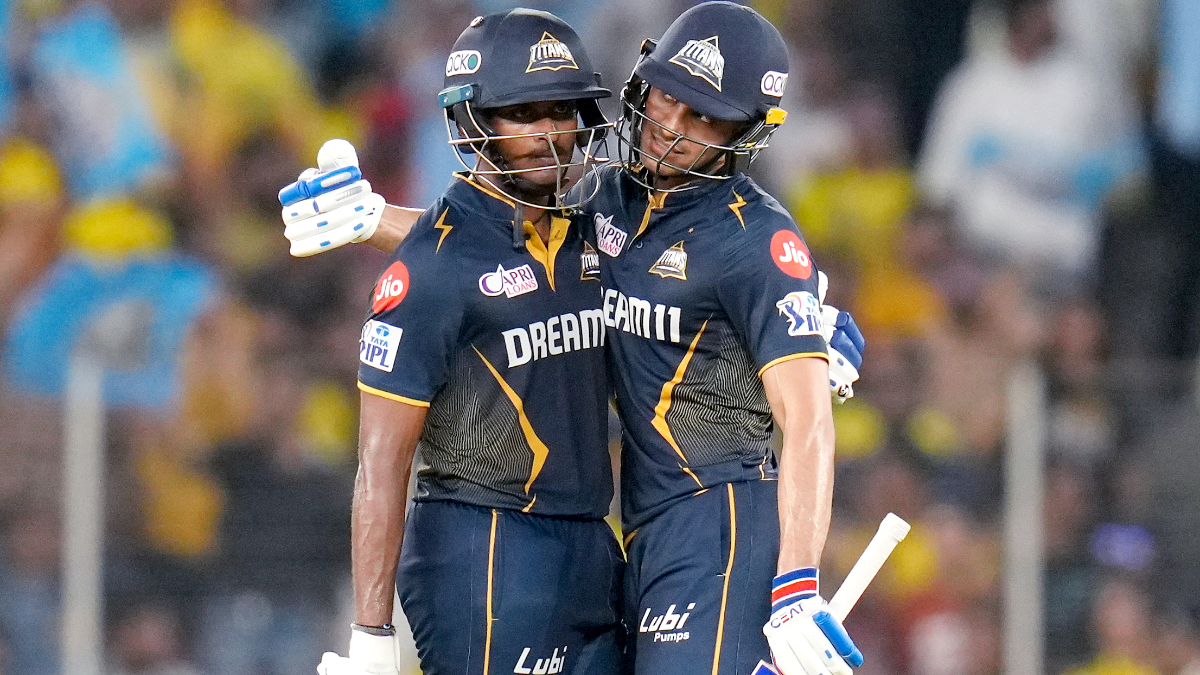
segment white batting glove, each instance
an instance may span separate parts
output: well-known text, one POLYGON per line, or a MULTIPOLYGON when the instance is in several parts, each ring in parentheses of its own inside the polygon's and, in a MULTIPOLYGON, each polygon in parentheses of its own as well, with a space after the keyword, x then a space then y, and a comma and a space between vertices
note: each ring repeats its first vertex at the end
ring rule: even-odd
POLYGON ((822 315, 822 334, 827 343, 829 362, 830 389, 837 403, 843 403, 854 396, 853 385, 859 378, 859 369, 863 361, 862 353, 865 347, 865 339, 850 313, 841 311, 834 307, 823 303, 829 286, 828 277, 822 272, 818 272, 819 293, 822 315))
POLYGON ((852 675, 852 668, 862 664, 862 655, 838 619, 831 614, 825 601, 817 593, 817 569, 803 568, 776 577, 772 597, 773 613, 764 628, 776 670, 782 675, 852 675))
POLYGON ((398 675, 397 643, 394 635, 374 635, 352 628, 347 658, 332 652, 326 652, 317 668, 318 675, 398 675))
POLYGON ((373 192, 369 182, 362 179, 356 152, 350 143, 341 139, 333 139, 324 144, 318 154, 318 168, 311 168, 302 173, 297 181, 283 188, 279 194, 286 237, 291 242, 290 253, 296 257, 306 257, 354 242, 366 241, 375 233, 383 214, 386 203, 383 197, 373 192))

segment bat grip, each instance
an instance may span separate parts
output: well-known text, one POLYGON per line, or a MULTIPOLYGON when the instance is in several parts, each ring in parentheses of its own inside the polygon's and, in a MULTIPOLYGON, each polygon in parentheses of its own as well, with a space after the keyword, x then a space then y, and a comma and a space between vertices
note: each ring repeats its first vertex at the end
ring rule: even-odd
POLYGON ((881 523, 878 530, 837 591, 829 602, 829 610, 840 622, 844 620, 898 543, 907 535, 910 528, 909 524, 893 513, 889 513, 881 523))

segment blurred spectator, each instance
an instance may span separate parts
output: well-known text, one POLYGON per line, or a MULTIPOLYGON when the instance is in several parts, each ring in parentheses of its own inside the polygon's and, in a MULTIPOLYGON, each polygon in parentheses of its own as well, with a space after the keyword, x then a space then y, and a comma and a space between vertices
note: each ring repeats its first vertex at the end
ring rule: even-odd
POLYGON ((110 675, 201 675, 199 671, 182 657, 178 617, 167 607, 150 602, 139 602, 130 607, 122 607, 112 629, 110 652, 112 664, 109 671, 110 675))
POLYGON ((1086 665, 1066 671, 1068 675, 1158 675, 1158 671, 1153 667, 1155 650, 1153 636, 1152 605, 1149 595, 1135 582, 1127 577, 1113 576, 1104 581, 1093 599, 1092 630, 1096 645, 1096 656, 1086 665))
POLYGON ((1159 84, 1154 109, 1155 129, 1154 146, 1156 233, 1161 228, 1165 241, 1157 250, 1162 255, 1153 262, 1159 273, 1152 276, 1159 291, 1156 306, 1164 306, 1166 317, 1159 315, 1164 351, 1173 356, 1192 358, 1200 351, 1200 198, 1200 6, 1189 0, 1164 0, 1162 4, 1161 45, 1158 78, 1159 84))
POLYGON ((326 138, 347 135, 348 129, 327 113, 315 98, 310 79, 279 41, 235 8, 241 3, 231 0, 179 0, 170 19, 169 32, 173 52, 185 76, 180 92, 188 115, 178 118, 172 133, 188 161, 190 188, 198 206, 223 207, 222 187, 231 183, 224 178, 234 170, 234 154, 245 141, 263 132, 279 134, 294 156, 315 157, 315 151, 326 138))
POLYGON ((208 604, 201 644, 211 675, 242 675, 246 673, 295 673, 311 669, 331 640, 324 619, 334 615, 333 593, 347 562, 351 476, 338 474, 313 457, 299 421, 308 382, 295 359, 275 358, 265 370, 250 436, 220 445, 214 452, 214 470, 228 493, 214 578, 216 592, 208 604))
POLYGON ((59 675, 59 642, 60 600, 59 570, 60 558, 60 531, 57 519, 57 505, 53 503, 20 505, 3 526, 3 557, 0 561, 0 633, 12 640, 8 645, 6 662, 0 663, 0 671, 33 675, 59 675))
POLYGON ((179 353, 195 319, 211 305, 215 290, 212 272, 195 261, 170 251, 171 229, 161 217, 128 200, 98 201, 78 210, 67 219, 65 230, 67 251, 30 292, 14 320, 5 345, 5 364, 9 380, 19 392, 52 398, 61 395, 72 353, 94 318, 111 309, 122 309, 132 321, 144 323, 145 363, 106 373, 105 398, 109 404, 159 407, 174 403, 179 392, 179 353))
POLYGON ((1159 568, 1154 577, 1155 588, 1160 597, 1169 597, 1185 604, 1200 604, 1200 576, 1196 572, 1196 561, 1200 559, 1200 538, 1196 537, 1197 515, 1200 511, 1200 492, 1195 488, 1200 482, 1200 454, 1195 452, 1196 439, 1200 437, 1200 413, 1195 399, 1160 407, 1141 438, 1137 439, 1129 451, 1147 474, 1150 487, 1150 526, 1159 538, 1159 568))
POLYGON ((1006 49, 998 54, 969 57, 949 78, 940 94, 920 158, 920 183, 932 201, 954 207, 970 245, 1030 269, 1036 289, 1058 294, 1089 281, 1093 273, 1099 237, 1097 218, 1100 202, 1111 187, 1137 168, 1138 157, 1131 114, 1132 105, 1061 44, 1051 0, 1002 0, 1007 32, 1006 49))
POLYGON ((1096 467, 1109 460, 1116 449, 1118 418, 1106 395, 1105 380, 1105 332, 1099 310, 1093 303, 1077 300, 1063 305, 1050 320, 1051 332, 1046 350, 1051 402, 1049 426, 1049 441, 1052 450, 1086 466, 1096 467))
POLYGON ((58 165, 47 151, 25 138, 14 137, 0 143, 0 326, 6 326, 10 317, 9 312, 17 299, 42 273, 58 253, 59 228, 65 204, 58 165))
POLYGON ((1190 610, 1173 603, 1160 613, 1156 657, 1157 669, 1164 675, 1200 675, 1200 627, 1195 609, 1190 610))
POLYGON ((1068 666, 1083 662, 1093 649, 1090 627, 1091 603, 1098 587, 1100 570, 1089 555, 1087 533, 1098 517, 1095 511, 1096 489, 1090 474, 1069 462, 1052 461, 1047 469, 1044 508, 1045 577, 1044 581, 1047 672, 1058 673, 1068 666))
POLYGON ((32 53, 32 71, 38 93, 57 123, 56 151, 62 163, 73 197, 82 201, 124 193, 144 186, 167 170, 169 151, 152 120, 142 92, 132 70, 124 38, 112 16, 103 5, 93 1, 68 3, 68 9, 52 19, 41 33, 32 53))

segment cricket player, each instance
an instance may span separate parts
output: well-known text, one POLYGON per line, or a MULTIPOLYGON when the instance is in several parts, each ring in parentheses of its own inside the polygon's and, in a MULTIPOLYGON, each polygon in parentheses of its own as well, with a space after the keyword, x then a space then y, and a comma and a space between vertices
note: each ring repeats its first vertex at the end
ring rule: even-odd
MULTIPOLYGON (((441 97, 455 146, 477 159, 419 219, 378 280, 360 342, 360 462, 353 503, 352 540, 355 613, 347 658, 327 653, 317 671, 323 675, 397 675, 391 607, 395 588, 413 631, 424 675, 523 673, 618 674, 622 559, 619 543, 604 519, 612 496, 606 409, 608 391, 598 266, 579 230, 558 208, 569 167, 590 164, 595 143, 608 127, 595 100, 611 94, 600 85, 577 34, 566 24, 547 12, 516 10, 475 19, 454 44, 441 97), (419 448, 421 460, 415 503, 404 517, 410 462, 419 448)), ((369 187, 340 199, 347 187, 322 194, 311 172, 283 193, 311 197, 284 205, 291 236, 328 242, 328 229, 344 229, 354 237, 370 236, 362 221, 382 205, 369 197, 369 187)), ((324 151, 319 174, 339 178, 355 173, 353 157, 343 167, 324 151)))
MULTIPOLYGON (((822 310, 817 270, 789 214, 742 173, 786 115, 777 106, 787 79, 787 55, 778 32, 756 12, 731 3, 705 3, 679 17, 657 45, 648 45, 624 91, 624 162, 598 171, 599 196, 582 207, 603 285, 603 314, 614 373, 616 400, 623 424, 623 511, 629 563, 625 581, 626 622, 634 636, 633 665, 635 673, 749 673, 771 653, 783 675, 847 673, 862 657, 817 592, 817 567, 828 529, 832 483, 832 427, 827 382, 841 398, 848 397, 861 360, 862 338, 846 315, 822 310), (783 430, 784 446, 778 461, 767 442, 774 422, 783 430)), ((389 207, 371 244, 385 246, 406 234, 405 213, 389 207)))
POLYGON ((748 675, 769 653, 783 675, 847 674, 863 657, 818 594, 818 567, 830 523, 834 436, 830 396, 830 358, 859 361, 862 342, 827 350, 817 268, 790 214, 743 172, 787 115, 778 106, 788 78, 788 54, 780 33, 753 9, 726 1, 697 5, 680 16, 656 43, 647 42, 622 95, 623 115, 618 127, 623 162, 600 169, 600 194, 584 206, 602 262, 603 303, 615 395, 623 426, 622 501, 627 559, 625 586, 626 620, 634 635, 634 665, 637 675, 748 675), (777 458, 768 445, 773 425, 782 429, 783 445, 777 458))

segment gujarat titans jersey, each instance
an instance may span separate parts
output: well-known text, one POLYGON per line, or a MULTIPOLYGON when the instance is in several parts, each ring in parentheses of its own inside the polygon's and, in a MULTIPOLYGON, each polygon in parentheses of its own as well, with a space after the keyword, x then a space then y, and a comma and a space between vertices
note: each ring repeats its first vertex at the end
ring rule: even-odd
POLYGON ((666 507, 673 499, 726 482, 773 478, 777 467, 769 443, 773 422, 760 374, 783 360, 806 357, 828 358, 821 331, 817 271, 789 213, 742 173, 726 181, 701 181, 695 189, 657 195, 653 199, 617 165, 600 169, 601 193, 587 205, 584 224, 601 260, 602 308, 613 366, 613 385, 623 428, 622 481, 623 518, 628 532, 666 507))
POLYGON ((429 409, 419 446, 418 501, 452 500, 485 507, 513 509, 536 514, 601 518, 607 513, 613 487, 607 444, 607 380, 598 260, 576 225, 564 218, 554 218, 549 242, 544 244, 527 222, 524 246, 514 244, 512 202, 485 186, 459 175, 443 197, 421 216, 375 286, 371 313, 363 328, 360 344, 359 387, 369 393, 429 409))

